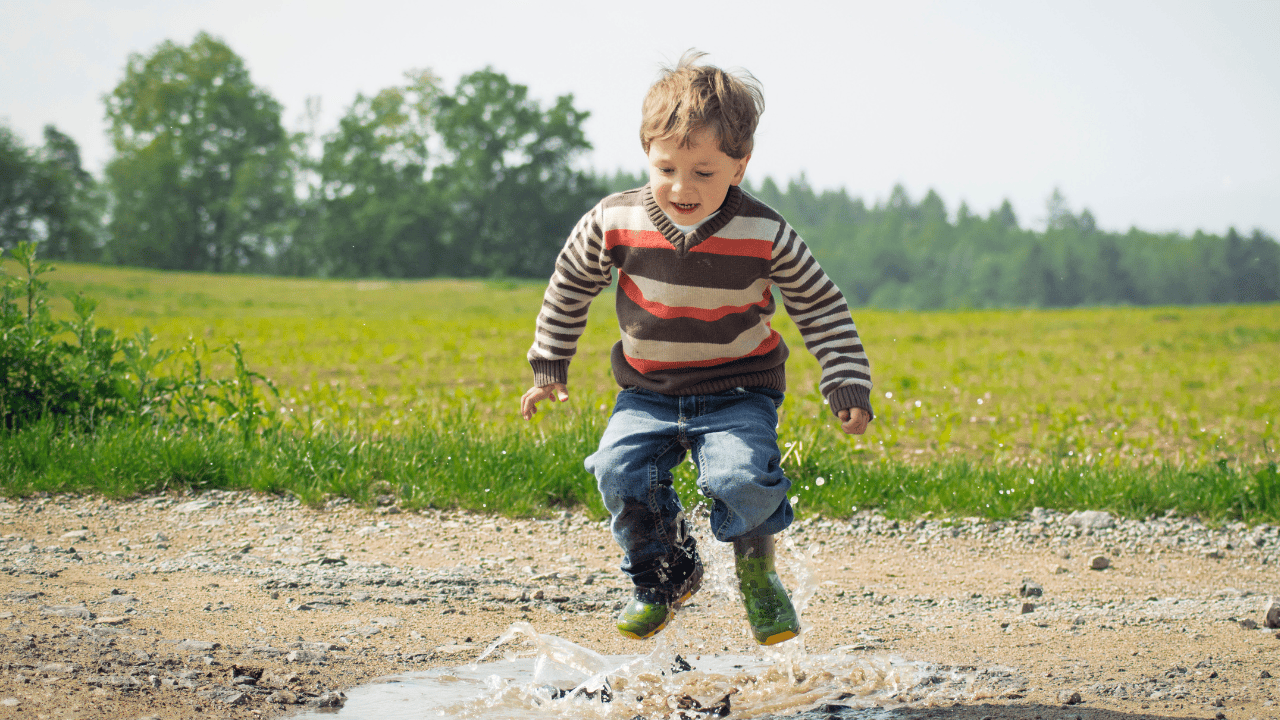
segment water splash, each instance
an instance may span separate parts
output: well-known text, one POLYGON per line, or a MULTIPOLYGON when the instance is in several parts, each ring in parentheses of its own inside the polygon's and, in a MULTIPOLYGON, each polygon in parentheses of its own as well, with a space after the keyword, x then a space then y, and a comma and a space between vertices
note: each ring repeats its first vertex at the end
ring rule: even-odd
MULTIPOLYGON (((756 647, 757 655, 707 653, 709 638, 686 629, 687 611, 678 614, 653 642, 647 655, 608 657, 566 639, 541 633, 529 622, 515 622, 470 665, 393 677, 349 691, 347 705, 338 712, 326 711, 324 718, 382 720, 440 718, 451 720, 630 720, 638 716, 655 720, 702 720, 729 715, 742 720, 767 717, 864 719, 889 718, 898 707, 939 705, 997 696, 1023 683, 1008 670, 940 667, 867 650, 865 645, 843 647, 821 655, 808 655, 802 636, 769 648, 756 647)), ((731 630, 749 641, 750 634, 741 611, 731 546, 698 537, 707 571, 696 601, 706 612, 732 619, 731 630)), ((801 549, 791 537, 781 537, 779 559, 805 632, 813 626, 804 615, 820 584, 814 572, 816 548, 801 549)))

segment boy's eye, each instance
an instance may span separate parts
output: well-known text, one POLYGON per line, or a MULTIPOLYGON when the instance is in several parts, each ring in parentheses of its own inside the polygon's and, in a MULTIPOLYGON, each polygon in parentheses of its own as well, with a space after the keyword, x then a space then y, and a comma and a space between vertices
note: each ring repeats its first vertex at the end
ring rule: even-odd
POLYGON ((713 173, 709 172, 700 172, 702 171, 695 173, 700 177, 705 178, 709 178, 713 176, 713 173))

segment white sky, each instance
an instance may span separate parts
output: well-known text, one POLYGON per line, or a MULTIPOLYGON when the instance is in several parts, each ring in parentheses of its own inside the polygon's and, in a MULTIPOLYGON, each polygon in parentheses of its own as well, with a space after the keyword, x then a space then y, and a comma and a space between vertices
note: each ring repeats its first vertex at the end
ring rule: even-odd
POLYGON ((491 64, 548 105, 559 94, 574 93, 576 106, 592 112, 586 131, 595 148, 585 164, 603 170, 643 168, 637 134, 640 101, 660 66, 696 46, 716 65, 747 68, 763 82, 767 104, 747 178, 787 180, 804 171, 815 189, 844 187, 870 204, 884 200, 898 181, 917 199, 933 187, 954 213, 962 200, 983 215, 1009 197, 1024 226, 1043 228, 1047 196, 1058 186, 1074 209, 1090 208, 1103 228, 1224 232, 1229 225, 1280 234, 1280 0, 1004 2, 821 2, 690 1, 662 4, 490 0, 478 2, 223 0, 154 1, 0 0, 0 115, 34 146, 45 123, 53 123, 80 143, 88 168, 98 173, 110 155, 101 97, 120 82, 129 53, 149 53, 165 38, 187 45, 201 29, 223 39, 245 60, 253 79, 284 104, 286 126, 300 130, 305 97, 322 96, 326 131, 356 95, 399 83, 408 68, 431 68, 451 87, 461 75, 491 64))

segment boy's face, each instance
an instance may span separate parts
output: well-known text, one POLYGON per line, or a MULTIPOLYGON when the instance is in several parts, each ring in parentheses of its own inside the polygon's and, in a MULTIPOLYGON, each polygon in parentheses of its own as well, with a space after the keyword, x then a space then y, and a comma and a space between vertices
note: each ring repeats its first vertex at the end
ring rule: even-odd
POLYGON ((648 155, 650 183, 655 198, 661 209, 679 225, 695 224, 717 210, 723 202, 730 186, 737 185, 742 181, 750 155, 736 161, 719 149, 716 135, 708 130, 699 130, 691 136, 689 145, 681 148, 677 138, 656 139, 651 141, 648 155))

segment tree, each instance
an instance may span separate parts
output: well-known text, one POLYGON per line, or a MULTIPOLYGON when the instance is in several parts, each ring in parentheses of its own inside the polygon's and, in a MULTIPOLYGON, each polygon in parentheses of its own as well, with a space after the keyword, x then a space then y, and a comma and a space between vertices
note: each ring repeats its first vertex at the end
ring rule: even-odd
POLYGON ((382 90, 371 98, 359 94, 334 133, 325 138, 319 173, 320 248, 326 262, 325 274, 352 276, 421 277, 454 270, 442 264, 436 236, 440 215, 433 203, 427 181, 430 121, 439 81, 427 71, 407 72, 407 84, 382 90))
POLYGON ((84 262, 98 259, 102 240, 105 199, 93 177, 82 167, 79 148, 73 139, 49 125, 44 128, 45 145, 38 149, 29 148, 8 128, 0 126, 0 249, 15 248, 19 242, 40 242, 41 256, 84 262))
POLYGON ((444 149, 444 162, 433 169, 431 184, 446 209, 440 235, 442 265, 453 274, 483 274, 499 276, 541 276, 549 273, 565 237, 583 212, 605 191, 593 177, 572 167, 574 158, 591 147, 581 128, 589 113, 574 108, 572 95, 561 96, 545 112, 537 101, 528 98, 528 87, 511 82, 506 76, 488 68, 462 77, 453 93, 438 96, 434 123, 444 149))
POLYGON ((242 59, 220 40, 201 32, 189 47, 165 41, 150 56, 131 55, 123 81, 104 99, 116 156, 106 168, 114 199, 110 253, 119 262, 170 269, 225 271, 249 269, 278 249, 294 199, 290 141, 281 124, 279 102, 252 82, 242 59))
POLYGON ((34 187, 38 164, 32 152, 10 128, 0 124, 0 251, 15 247, 18 243, 32 240, 32 224, 35 219, 34 187))

